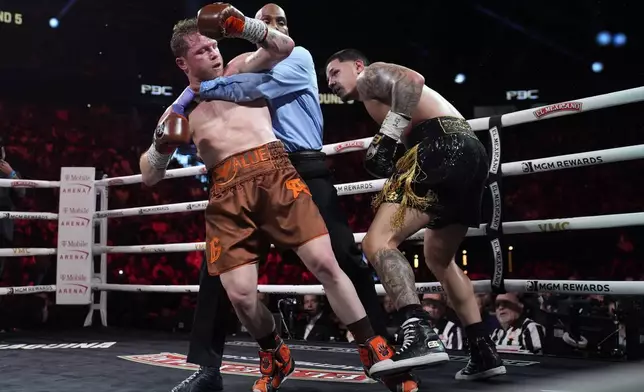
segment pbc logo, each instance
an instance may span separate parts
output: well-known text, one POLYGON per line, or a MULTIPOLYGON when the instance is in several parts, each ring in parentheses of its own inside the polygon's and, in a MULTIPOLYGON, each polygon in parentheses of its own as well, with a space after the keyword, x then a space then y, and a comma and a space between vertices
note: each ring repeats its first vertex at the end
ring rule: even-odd
POLYGON ((155 96, 172 96, 172 86, 163 86, 153 85, 141 84, 141 94, 145 95, 148 94, 155 96))
POLYGON ((532 162, 524 162, 520 165, 522 166, 522 171, 525 173, 529 173, 534 171, 532 164, 532 162))
POLYGON ((538 292, 538 281, 534 280, 532 281, 527 281, 526 284, 526 291, 531 292, 538 292))
POLYGON ((539 98, 538 94, 540 90, 512 90, 510 91, 506 91, 506 100, 510 101, 511 100, 535 100, 539 98))

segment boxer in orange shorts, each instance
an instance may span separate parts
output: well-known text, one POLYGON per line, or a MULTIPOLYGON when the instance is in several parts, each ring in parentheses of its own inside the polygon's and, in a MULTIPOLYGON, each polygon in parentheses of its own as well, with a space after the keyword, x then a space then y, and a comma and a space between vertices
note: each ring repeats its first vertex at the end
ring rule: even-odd
POLYGON ((259 49, 251 54, 233 60, 226 68, 234 67, 237 72, 250 72, 268 69, 288 56, 294 47, 293 41, 287 36, 267 27, 262 21, 246 17, 229 4, 217 3, 202 7, 196 20, 183 21, 175 26, 172 43, 177 64, 187 75, 190 85, 161 118, 152 144, 140 161, 144 183, 151 185, 164 178, 167 165, 177 145, 193 140, 200 156, 208 168, 211 186, 209 204, 206 210, 206 255, 209 274, 220 276, 222 283, 241 322, 260 345, 260 369, 262 376, 253 386, 253 392, 264 392, 277 389, 295 367, 289 350, 275 331, 274 320, 270 312, 257 298, 257 264, 269 251, 271 242, 278 246, 294 249, 302 261, 323 285, 330 304, 337 316, 348 328, 359 346, 360 358, 368 375, 379 377, 370 372, 371 366, 392 356, 394 352, 384 338, 375 335, 353 285, 336 261, 326 227, 308 189, 290 162, 282 145, 273 133, 271 118, 267 103, 262 99, 246 103, 219 101, 203 101, 194 106, 201 82, 221 76, 224 72, 216 39, 226 36, 243 38, 258 45, 259 49), (185 116, 189 110, 189 122, 185 116))

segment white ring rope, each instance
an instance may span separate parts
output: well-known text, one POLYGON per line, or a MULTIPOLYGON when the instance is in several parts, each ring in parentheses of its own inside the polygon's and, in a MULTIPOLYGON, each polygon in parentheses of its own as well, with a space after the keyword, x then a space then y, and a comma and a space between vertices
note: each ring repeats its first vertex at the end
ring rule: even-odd
MULTIPOLYGON (((590 97, 557 103, 540 107, 510 113, 502 115, 501 120, 502 126, 505 127, 547 119, 617 106, 643 101, 644 99, 644 87, 633 88, 590 97)), ((490 117, 468 120, 474 131, 488 130, 490 117)))
POLYGON ((43 256, 54 255, 58 252, 56 248, 2 248, 0 251, 0 257, 16 257, 39 256, 43 256))
POLYGON ((4 211, 0 211, 0 219, 11 219, 18 220, 16 219, 35 220, 57 220, 59 215, 55 213, 37 212, 22 212, 4 211))
MULTIPOLYGON (((532 172, 542 172, 632 160, 644 158, 644 145, 633 146, 602 150, 523 161, 502 164, 503 176, 514 176, 528 174, 532 172)), ((205 210, 209 200, 179 203, 163 205, 130 208, 96 212, 93 218, 109 218, 142 215, 152 215, 205 210)), ((368 193, 380 191, 383 187, 386 179, 377 179, 350 183, 336 184, 335 186, 339 196, 368 193)), ((1 219, 57 219, 58 214, 44 213, 16 212, 0 211, 1 219)))
MULTIPOLYGON (((505 234, 518 234, 591 229, 598 229, 644 225, 644 212, 631 213, 558 219, 505 222, 501 223, 505 234)), ((107 246, 103 247, 95 246, 93 250, 97 253, 151 253, 188 252, 205 249, 205 242, 166 244, 161 245, 107 246)), ((485 236, 485 224, 482 224, 478 229, 470 228, 467 233, 468 237, 485 236)), ((407 240, 423 240, 425 228, 408 237, 407 240)), ((354 233, 354 239, 356 243, 361 243, 367 233, 354 233)))
POLYGON ((644 144, 608 149, 544 158, 535 159, 518 162, 511 162, 502 164, 503 177, 529 174, 533 172, 542 172, 553 171, 571 168, 596 165, 626 161, 635 160, 644 158, 644 144))
MULTIPOLYGON (((630 213, 553 219, 506 222, 502 223, 504 234, 518 234, 552 232, 578 230, 599 229, 636 226, 644 225, 644 212, 630 213)), ((171 253, 201 251, 205 250, 205 242, 189 242, 187 243, 116 246, 106 246, 94 245, 93 250, 94 254, 133 254, 156 253, 171 253)), ((55 248, 6 248, 0 250, 0 257, 15 257, 49 255, 57 254, 55 248)), ((485 236, 485 223, 478 228, 470 228, 467 233, 468 237, 485 236)), ((423 240, 425 228, 408 237, 407 240, 423 240)), ((361 243, 366 233, 354 233, 354 239, 356 243, 361 243)))
MULTIPOLYGON (((505 284, 506 291, 521 293, 544 293, 578 295, 602 294, 607 295, 644 295, 644 282, 640 281, 579 281, 557 280, 532 280, 506 279, 505 284)), ((187 293, 194 293, 199 291, 199 285, 148 285, 108 284, 96 283, 92 285, 92 289, 98 291, 187 293)), ((322 285, 258 285, 258 292, 270 294, 302 295, 306 294, 325 295, 322 285)), ((41 292, 55 292, 56 285, 49 285, 45 286, 29 286, 0 288, 0 295, 31 294, 41 292)), ((441 284, 436 282, 416 283, 417 293, 434 293, 443 292, 441 284)), ((488 293, 492 292, 490 279, 472 281, 475 293, 488 293)), ((376 284, 376 291, 378 295, 386 295, 385 290, 381 284, 376 284)))
POLYGON ((121 217, 141 215, 149 215, 166 214, 190 211, 200 211, 205 210, 208 204, 207 200, 206 201, 178 203, 154 206, 133 208, 119 209, 98 212, 94 214, 94 218, 106 218, 121 217))
MULTIPOLYGON (((553 171, 572 168, 640 159, 644 159, 644 144, 638 145, 573 154, 506 163, 502 164, 503 177, 529 174, 535 172, 553 171)), ((150 215, 205 210, 209 200, 179 203, 163 205, 130 208, 96 212, 93 218, 109 218, 142 215, 150 215)), ((336 184, 335 186, 339 196, 359 194, 381 191, 387 179, 378 179, 350 183, 336 184)), ((47 213, 0 211, 0 219, 31 219, 54 220, 58 219, 58 214, 47 213)))
POLYGON ((61 182, 57 181, 29 180, 25 179, 9 180, 11 179, 0 179, 0 187, 15 188, 60 188, 60 183, 61 182))

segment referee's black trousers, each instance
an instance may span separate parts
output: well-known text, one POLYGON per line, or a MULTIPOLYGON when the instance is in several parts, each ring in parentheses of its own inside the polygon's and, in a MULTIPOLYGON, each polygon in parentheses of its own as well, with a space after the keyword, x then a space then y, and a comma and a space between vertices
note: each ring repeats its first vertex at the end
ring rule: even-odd
MULTIPOLYGON (((301 152, 290 155, 291 161, 310 189, 314 201, 318 207, 327 226, 335 255, 341 267, 351 280, 377 334, 387 336, 385 315, 378 299, 371 271, 362 261, 362 253, 355 243, 352 231, 349 227, 346 213, 340 209, 337 192, 334 186, 331 174, 327 168, 324 154, 317 152, 301 152)), ((209 275, 204 261, 201 272, 200 287, 193 325, 187 362, 208 367, 221 367, 226 335, 226 320, 231 311, 231 305, 219 277, 209 275)))

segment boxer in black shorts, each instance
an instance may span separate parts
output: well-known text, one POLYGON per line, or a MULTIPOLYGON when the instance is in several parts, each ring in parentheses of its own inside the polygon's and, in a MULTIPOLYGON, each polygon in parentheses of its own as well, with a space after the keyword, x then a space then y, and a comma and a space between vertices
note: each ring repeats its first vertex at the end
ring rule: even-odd
POLYGON ((461 114, 440 94, 426 86, 423 76, 403 66, 381 62, 370 64, 363 54, 352 48, 333 54, 326 62, 326 74, 329 86, 342 100, 357 100, 363 102, 370 115, 381 127, 367 150, 365 168, 374 176, 388 179, 379 195, 374 200, 375 217, 362 243, 364 254, 376 271, 386 291, 405 320, 401 326, 402 343, 391 360, 395 365, 390 368, 414 366, 418 358, 433 358, 436 365, 449 360, 441 341, 431 327, 428 316, 423 310, 416 292, 414 274, 409 262, 398 249, 399 243, 425 226, 424 254, 427 265, 441 283, 465 329, 471 358, 466 367, 456 374, 456 378, 463 380, 483 379, 507 373, 504 365, 483 325, 471 282, 454 261, 454 256, 470 227, 479 227, 482 197, 489 169, 485 149, 461 114))

